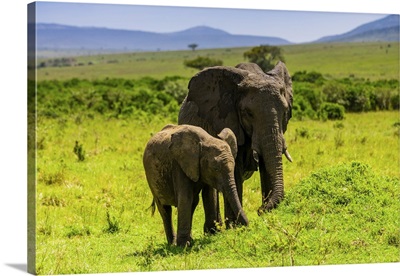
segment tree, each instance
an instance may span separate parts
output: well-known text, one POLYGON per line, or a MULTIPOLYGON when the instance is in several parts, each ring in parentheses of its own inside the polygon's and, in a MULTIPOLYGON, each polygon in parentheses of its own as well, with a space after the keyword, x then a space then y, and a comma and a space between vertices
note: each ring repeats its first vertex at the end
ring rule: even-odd
POLYGON ((255 63, 260 66, 263 71, 266 72, 274 68, 276 62, 280 61, 284 62, 284 58, 283 56, 282 49, 276 46, 262 45, 261 46, 255 47, 248 51, 243 54, 245 59, 246 58, 251 62, 255 63))
POLYGON ((196 51, 195 50, 198 46, 198 44, 192 43, 193 44, 189 44, 188 47, 192 49, 192 51, 196 51))

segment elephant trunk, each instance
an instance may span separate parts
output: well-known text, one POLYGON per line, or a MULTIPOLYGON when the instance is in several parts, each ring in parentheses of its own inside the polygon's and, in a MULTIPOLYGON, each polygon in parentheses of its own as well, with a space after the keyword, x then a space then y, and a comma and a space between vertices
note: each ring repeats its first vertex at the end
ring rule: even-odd
POLYGON ((235 179, 234 180, 234 176, 229 177, 229 185, 224 187, 223 192, 224 197, 226 198, 231 208, 234 213, 236 218, 236 222, 242 225, 248 226, 249 222, 247 217, 243 209, 238 196, 235 179))
POLYGON ((262 205, 258 211, 259 215, 276 207, 283 198, 284 196, 284 182, 283 175, 282 156, 284 143, 283 140, 283 135, 276 134, 276 131, 272 131, 272 134, 267 136, 266 143, 261 146, 259 161, 259 166, 262 191, 262 205))

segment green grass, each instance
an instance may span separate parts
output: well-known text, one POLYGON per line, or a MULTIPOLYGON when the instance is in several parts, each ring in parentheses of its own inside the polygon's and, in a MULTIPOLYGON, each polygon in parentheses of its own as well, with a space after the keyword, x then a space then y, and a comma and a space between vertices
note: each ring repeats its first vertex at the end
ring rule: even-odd
MULTIPOLYGON (((196 58, 198 56, 206 56, 223 61, 224 65, 232 66, 245 61, 242 54, 250 48, 234 48, 230 49, 212 49, 208 50, 155 52, 97 55, 76 57, 76 62, 83 66, 61 67, 57 68, 51 67, 39 69, 37 75, 39 80, 80 78, 93 79, 110 78, 114 77, 136 79, 146 76, 161 78, 170 75, 177 75, 191 78, 198 70, 187 68, 183 65, 184 60, 196 58)), ((316 71, 332 78, 340 78, 352 76, 374 80, 381 79, 399 79, 399 43, 375 42, 376 43, 312 44, 282 46, 287 65, 291 74, 298 71, 316 71)))
MULTIPOLYGON (((36 269, 39 274, 86 273, 173 270, 304 265, 399 262, 399 201, 400 197, 399 148, 400 119, 398 111, 390 111, 352 114, 347 112, 343 121, 291 120, 285 136, 294 163, 284 160, 285 198, 278 208, 260 217, 256 212, 261 203, 259 177, 256 173, 244 183, 243 206, 250 221, 250 226, 227 230, 213 236, 203 235, 202 228, 204 217, 201 202, 195 212, 193 224, 194 247, 183 249, 167 245, 161 218, 157 212, 152 218, 150 207, 152 196, 145 179, 141 156, 148 139, 168 123, 176 123, 177 114, 161 115, 110 116, 69 106, 57 93, 63 91, 72 92, 77 98, 94 89, 89 81, 85 88, 56 87, 52 98, 44 104, 39 100, 37 123, 36 258, 36 269), (49 106, 66 111, 44 117, 52 112, 49 106)), ((225 65, 233 66, 243 61, 243 54, 247 48, 170 52, 137 53, 83 56, 75 58, 82 66, 38 69, 38 80, 54 79, 63 80, 77 79, 100 80, 107 78, 137 79, 148 76, 160 79, 174 75, 189 78, 198 71, 183 67, 183 61, 201 55, 223 60, 225 65)), ((347 44, 292 45, 283 47, 287 65, 291 73, 304 70, 321 72, 326 78, 340 78, 399 79, 399 43, 361 43, 347 44)), ((106 88, 102 95, 112 95, 120 88, 106 88)))
POLYGON ((96 116, 89 118, 78 114, 56 119, 38 117, 37 183, 37 273, 43 274, 117 272, 249 267, 386 262, 399 262, 399 177, 398 162, 399 116, 397 112, 346 114, 346 119, 340 122, 304 121, 291 121, 285 137, 295 163, 284 162, 286 198, 277 209, 260 217, 256 214, 261 201, 261 195, 258 175, 254 174, 244 185, 244 208, 250 220, 250 226, 229 230, 223 230, 218 235, 206 236, 201 232, 204 219, 201 202, 195 212, 193 225, 194 247, 183 249, 167 246, 161 219, 158 213, 152 218, 149 207, 153 198, 146 182, 142 162, 142 156, 145 145, 149 138, 166 124, 175 122, 165 118, 117 119, 96 116), (85 155, 84 161, 80 161, 74 149, 77 140, 85 155))
POLYGON ((304 70, 309 71, 315 71, 323 74, 324 76, 334 78, 343 78, 352 76, 359 78, 369 78, 370 80, 385 79, 399 79, 399 43, 383 42, 377 42, 375 43, 344 43, 316 44, 285 46, 284 53, 287 58, 288 68, 291 73, 304 70))

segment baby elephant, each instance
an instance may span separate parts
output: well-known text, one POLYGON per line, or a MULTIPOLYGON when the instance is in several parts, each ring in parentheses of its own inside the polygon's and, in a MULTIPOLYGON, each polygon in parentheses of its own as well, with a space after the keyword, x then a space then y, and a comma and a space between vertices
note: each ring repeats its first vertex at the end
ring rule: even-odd
POLYGON ((220 139, 213 137, 200 127, 185 125, 167 125, 150 139, 144 151, 143 162, 148 183, 154 197, 154 201, 162 217, 167 240, 169 244, 175 243, 179 246, 190 246, 192 241, 191 233, 193 213, 199 201, 199 194, 204 185, 208 185, 220 191, 228 201, 237 218, 237 223, 248 226, 248 220, 243 210, 238 197, 234 175, 235 159, 237 151, 236 137, 230 129, 226 128, 218 135, 220 139), (177 237, 174 233, 171 214, 172 206, 176 206, 178 214, 177 224, 178 224, 177 237))

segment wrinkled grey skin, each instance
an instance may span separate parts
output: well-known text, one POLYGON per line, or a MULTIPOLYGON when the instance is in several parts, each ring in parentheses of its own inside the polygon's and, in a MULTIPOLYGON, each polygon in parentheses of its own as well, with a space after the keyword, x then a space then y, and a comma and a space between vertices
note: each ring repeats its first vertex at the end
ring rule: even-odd
MULTIPOLYGON (((282 160, 283 153, 291 161, 284 138, 284 134, 291 116, 293 97, 291 78, 284 63, 278 62, 274 69, 264 74, 259 66, 253 63, 243 63, 233 67, 220 66, 207 68, 196 74, 190 81, 188 86, 189 92, 182 105, 179 115, 178 124, 186 124, 199 126, 215 137, 223 128, 230 128, 236 135, 238 146, 238 152, 235 162, 235 179, 240 200, 242 200, 243 181, 253 174, 258 168, 260 172, 262 196, 262 204, 257 213, 261 214, 276 207, 284 196, 284 186, 282 160)), ((215 232, 215 226, 210 222, 214 221, 221 222, 218 205, 217 193, 211 189, 207 188, 202 191, 203 201, 210 207, 206 209, 206 216, 209 224, 205 226, 205 231, 215 232)), ((225 217, 228 222, 232 220, 234 216, 225 201, 225 217)))
POLYGON ((208 185, 221 192, 232 210, 237 223, 248 226, 248 220, 243 210, 238 196, 234 177, 235 157, 237 153, 236 138, 231 130, 226 128, 219 133, 217 138, 213 137, 199 127, 186 125, 168 125, 150 139, 144 151, 143 162, 148 183, 154 197, 153 208, 155 203, 163 220, 166 237, 169 244, 175 243, 179 246, 190 246, 192 241, 191 233, 193 213, 199 201, 199 194, 202 188, 208 185), (178 218, 177 236, 174 232, 171 216, 172 206, 177 206, 178 218))

